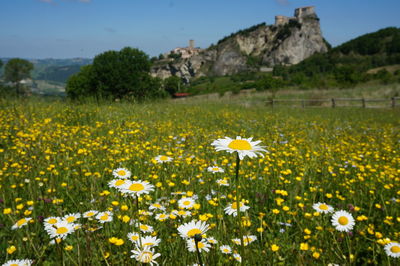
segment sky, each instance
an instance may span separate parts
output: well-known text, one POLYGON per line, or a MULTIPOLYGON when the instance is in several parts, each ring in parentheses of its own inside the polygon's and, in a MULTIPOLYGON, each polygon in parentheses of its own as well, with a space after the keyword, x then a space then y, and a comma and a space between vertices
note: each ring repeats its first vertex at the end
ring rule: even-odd
POLYGON ((335 46, 364 34, 389 26, 400 27, 400 0, 200 0, 5 0, 0 0, 0 57, 17 57, 31 59, 38 58, 71 58, 80 57, 91 58, 105 51, 112 50, 119 50, 127 46, 137 48, 152 56, 167 52, 177 47, 186 47, 190 39, 195 40, 195 47, 205 48, 236 31, 264 22, 273 25, 275 15, 292 16, 295 8, 305 6, 314 6, 319 17, 324 38, 331 44, 335 46))

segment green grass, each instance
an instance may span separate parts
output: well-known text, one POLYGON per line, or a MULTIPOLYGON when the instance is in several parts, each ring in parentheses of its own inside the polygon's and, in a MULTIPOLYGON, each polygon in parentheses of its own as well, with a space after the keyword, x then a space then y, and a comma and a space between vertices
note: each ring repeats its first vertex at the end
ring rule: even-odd
POLYGON ((114 168, 123 167, 132 171, 132 179, 147 181, 155 186, 154 191, 140 198, 138 205, 140 210, 147 210, 152 203, 158 202, 166 208, 164 212, 169 215, 175 210, 179 210, 177 203, 182 196, 170 193, 177 192, 197 195, 197 206, 187 218, 173 216, 162 222, 155 219, 154 215, 139 215, 141 222, 154 227, 153 235, 161 239, 161 243, 153 249, 162 255, 155 260, 161 265, 191 265, 197 261, 196 253, 188 252, 185 241, 178 234, 177 227, 194 219, 201 219, 211 226, 206 235, 219 241, 209 251, 200 253, 206 265, 236 264, 231 255, 222 254, 218 247, 222 245, 229 245, 243 256, 243 265, 277 264, 288 265, 366 264, 395 265, 398 261, 387 256, 384 250, 384 243, 400 240, 399 131, 400 110, 351 108, 343 109, 273 109, 260 105, 245 107, 240 103, 223 104, 219 102, 194 101, 166 102, 134 105, 127 103, 80 104, 57 101, 31 100, 17 100, 0 101, 0 220, 3 227, 0 231, 0 263, 12 259, 32 259, 39 265, 131 265, 137 262, 130 256, 134 245, 126 236, 136 228, 128 222, 138 218, 135 198, 121 196, 117 190, 108 186, 114 168), (242 228, 243 233, 257 236, 257 240, 242 249, 230 241, 240 235, 237 218, 224 214, 224 208, 235 201, 235 155, 224 152, 216 152, 210 143, 226 136, 255 137, 269 151, 265 156, 251 159, 247 157, 241 162, 239 175, 240 196, 251 209, 240 214, 248 221, 242 228), (70 213, 83 213, 89 210, 110 211, 114 214, 112 222, 103 224, 102 229, 96 219, 78 219, 81 227, 58 244, 52 245, 41 220, 53 216, 61 217, 70 213), (348 210, 357 221, 351 234, 339 232, 330 224, 331 214, 316 214, 312 206, 315 202, 325 202, 337 210, 348 210), (10 229, 22 217, 32 217, 32 222, 19 229, 10 229), (159 155, 166 155, 174 159, 171 163, 159 164, 153 159, 159 155), (225 173, 212 174, 206 168, 214 165, 224 168, 225 173), (226 178, 230 185, 226 187, 217 185, 216 180, 226 178), (114 245, 112 237, 124 240, 123 245, 114 245), (89 228, 100 228, 92 233, 89 228), (272 249, 273 245, 279 246, 278 250, 272 249))

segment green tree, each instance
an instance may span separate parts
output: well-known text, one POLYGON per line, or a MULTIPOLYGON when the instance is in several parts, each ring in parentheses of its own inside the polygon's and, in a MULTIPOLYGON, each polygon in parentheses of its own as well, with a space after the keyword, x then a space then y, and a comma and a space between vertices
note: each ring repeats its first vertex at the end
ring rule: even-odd
POLYGON ((15 86, 17 95, 21 94, 22 92, 22 86, 21 81, 24 79, 30 78, 30 73, 33 69, 33 64, 26 60, 17 58, 15 58, 8 61, 5 67, 4 74, 4 79, 7 81, 12 82, 15 86))
POLYGON ((82 68, 80 72, 69 79, 67 83, 67 92, 69 97, 74 98, 78 98, 82 96, 92 96, 104 98, 118 99, 125 98, 132 98, 136 100, 142 100, 162 96, 161 85, 160 80, 151 77, 149 73, 151 65, 148 55, 138 49, 126 47, 119 51, 107 51, 95 57, 91 66, 82 68))
POLYGON ((2 60, 0 60, 0 68, 1 68, 3 64, 2 60))
POLYGON ((80 72, 77 73, 69 77, 69 78, 66 85, 66 92, 69 97, 73 99, 76 99, 96 94, 95 89, 94 82, 94 78, 92 70, 92 65, 87 65, 82 67, 81 66, 80 72))
POLYGON ((182 86, 182 82, 180 78, 176 76, 172 76, 167 78, 164 80, 164 87, 165 91, 167 91, 171 96, 177 92, 179 92, 179 91, 182 86))

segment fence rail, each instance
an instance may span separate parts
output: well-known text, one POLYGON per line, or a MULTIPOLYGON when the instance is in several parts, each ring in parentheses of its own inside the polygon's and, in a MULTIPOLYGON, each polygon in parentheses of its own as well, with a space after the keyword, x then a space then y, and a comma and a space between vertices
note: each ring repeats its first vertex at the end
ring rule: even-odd
POLYGON ((333 107, 331 108, 340 107, 351 107, 374 108, 393 108, 400 107, 400 97, 393 97, 391 98, 377 98, 373 99, 363 98, 337 98, 315 99, 273 99, 266 101, 266 104, 272 107, 276 107, 280 105, 285 104, 285 106, 290 105, 294 107, 303 107, 301 108, 310 107, 333 107), (377 107, 376 103, 384 103, 378 106, 377 107), (375 103, 375 105, 371 105, 370 103, 375 103), (345 104, 349 102, 351 104, 345 104))

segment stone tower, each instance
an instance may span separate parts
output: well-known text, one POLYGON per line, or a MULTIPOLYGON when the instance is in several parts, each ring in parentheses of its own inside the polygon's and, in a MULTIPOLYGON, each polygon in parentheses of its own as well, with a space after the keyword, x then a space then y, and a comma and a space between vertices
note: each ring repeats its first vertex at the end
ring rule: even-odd
POLYGON ((194 49, 194 40, 189 40, 189 47, 190 49, 194 49))
POLYGON ((311 15, 315 15, 314 6, 309 6, 305 7, 297 8, 295 10, 295 17, 299 19, 304 17, 307 16, 311 15))

